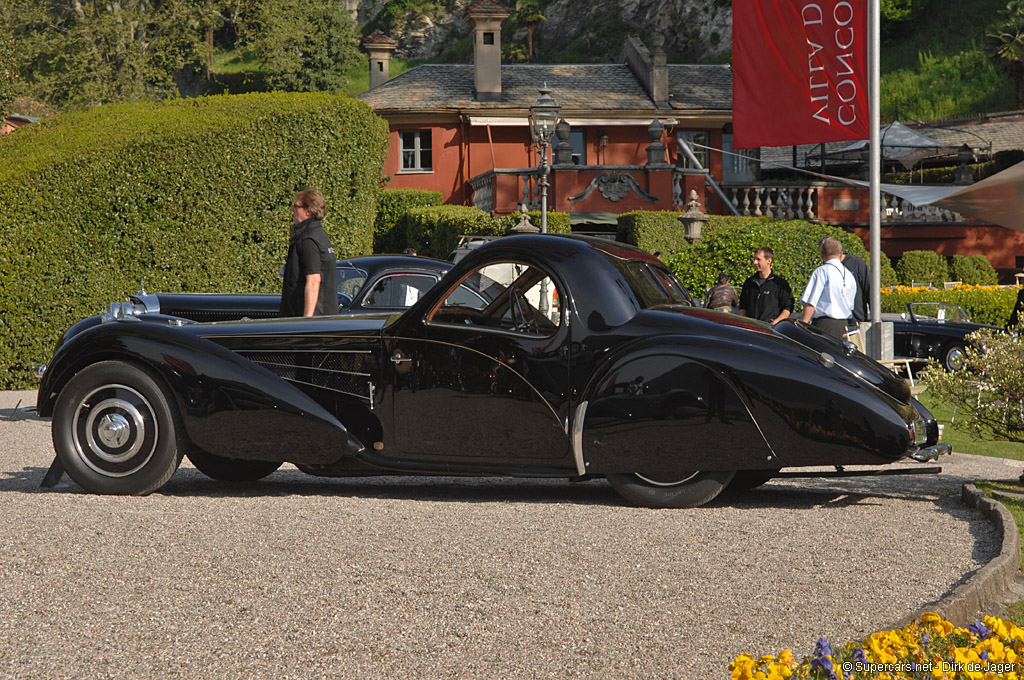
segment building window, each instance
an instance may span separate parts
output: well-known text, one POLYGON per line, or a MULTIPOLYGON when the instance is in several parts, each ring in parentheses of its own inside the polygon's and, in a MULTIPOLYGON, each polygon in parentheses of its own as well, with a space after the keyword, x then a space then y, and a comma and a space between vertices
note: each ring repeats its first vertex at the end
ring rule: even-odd
MULTIPOLYGON (((686 143, 703 168, 708 168, 708 133, 705 131, 679 131, 677 134, 677 141, 686 143)), ((679 167, 694 169, 693 164, 680 148, 677 163, 679 167)))
POLYGON ((402 159, 402 171, 417 172, 428 172, 432 170, 431 134, 429 130, 412 130, 400 132, 402 159))
POLYGON ((759 149, 748 149, 734 150, 732 146, 734 135, 726 133, 723 137, 722 148, 724 152, 723 157, 723 181, 740 183, 745 182, 753 182, 757 180, 757 168, 759 157, 759 149))
POLYGON ((586 139, 585 130, 579 129, 577 130, 571 130, 569 141, 572 147, 572 161, 574 165, 587 165, 586 152, 586 139))

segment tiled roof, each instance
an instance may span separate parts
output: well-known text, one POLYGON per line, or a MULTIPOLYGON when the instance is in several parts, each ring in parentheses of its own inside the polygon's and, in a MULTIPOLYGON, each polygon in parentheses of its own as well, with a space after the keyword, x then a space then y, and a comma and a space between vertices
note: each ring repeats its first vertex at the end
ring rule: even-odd
MULTIPOLYGON (((498 112, 528 109, 538 96, 538 89, 546 82, 565 113, 632 111, 669 112, 656 107, 642 84, 626 64, 516 65, 502 65, 502 100, 497 102, 477 102, 474 97, 474 66, 462 64, 427 64, 415 68, 357 96, 379 113, 413 111, 419 112, 438 111, 498 112)), ((672 110, 731 110, 731 69, 726 65, 669 65, 669 73, 672 110)))

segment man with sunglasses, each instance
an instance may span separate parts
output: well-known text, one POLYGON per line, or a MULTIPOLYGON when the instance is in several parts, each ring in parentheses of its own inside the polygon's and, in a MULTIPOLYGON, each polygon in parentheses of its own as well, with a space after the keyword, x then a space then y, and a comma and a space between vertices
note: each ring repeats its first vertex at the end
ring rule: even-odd
POLYGON ((293 222, 284 272, 279 317, 334 315, 338 313, 337 274, 335 252, 321 222, 326 212, 325 201, 319 190, 305 189, 295 196, 291 208, 293 222))

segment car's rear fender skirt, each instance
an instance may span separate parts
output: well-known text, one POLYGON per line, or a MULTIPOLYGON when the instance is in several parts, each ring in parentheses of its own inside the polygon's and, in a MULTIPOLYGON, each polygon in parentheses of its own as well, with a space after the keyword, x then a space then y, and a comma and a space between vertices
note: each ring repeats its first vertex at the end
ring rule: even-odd
POLYGON ((180 411, 187 436, 191 444, 210 453, 232 458, 275 460, 312 464, 332 463, 345 455, 354 455, 365 447, 340 421, 305 393, 267 370, 212 342, 172 328, 133 320, 125 320, 95 326, 77 335, 62 346, 49 365, 40 388, 39 413, 52 412, 52 403, 63 386, 77 371, 97 361, 118 360, 146 366, 157 372, 168 388, 180 411))
POLYGON ((720 470, 777 468, 782 465, 766 442, 736 389, 723 374, 693 357, 681 355, 675 347, 647 346, 615 359, 587 388, 587 405, 581 444, 585 471, 590 473, 658 471, 667 473, 700 470, 720 470))
POLYGON ((910 443, 908 426, 900 410, 909 410, 879 390, 834 365, 828 366, 808 353, 771 352, 769 348, 718 338, 691 336, 642 340, 625 353, 612 357, 585 389, 587 407, 582 440, 582 456, 588 472, 624 471, 644 463, 662 469, 696 470, 719 469, 760 469, 802 465, 886 463, 904 456, 910 443))

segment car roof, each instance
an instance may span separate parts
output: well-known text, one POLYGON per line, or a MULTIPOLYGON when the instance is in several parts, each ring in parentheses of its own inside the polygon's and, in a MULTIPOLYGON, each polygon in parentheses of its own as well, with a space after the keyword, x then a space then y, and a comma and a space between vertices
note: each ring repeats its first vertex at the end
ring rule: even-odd
POLYGON ((445 272, 453 266, 451 262, 424 257, 394 254, 374 254, 343 259, 337 261, 337 267, 353 267, 364 269, 371 274, 382 269, 396 268, 417 269, 439 272, 445 272))

